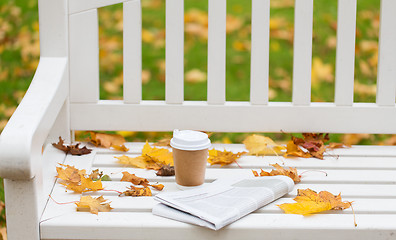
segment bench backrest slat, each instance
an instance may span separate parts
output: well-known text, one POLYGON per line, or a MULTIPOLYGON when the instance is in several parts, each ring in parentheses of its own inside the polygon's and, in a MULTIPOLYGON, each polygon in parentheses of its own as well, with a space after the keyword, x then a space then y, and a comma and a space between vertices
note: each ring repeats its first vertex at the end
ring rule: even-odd
POLYGON ((309 105, 311 101, 311 73, 312 51, 312 37, 313 15, 313 0, 296 0, 295 3, 294 37, 293 70, 293 83, 292 102, 296 105, 309 105))
POLYGON ((71 127, 76 130, 142 130, 147 131, 170 130, 177 126, 176 121, 183 127, 214 131, 276 131, 283 130, 292 131, 367 132, 375 133, 396 132, 396 127, 389 127, 390 119, 382 120, 378 114, 396 119, 396 43, 396 31, 394 27, 396 20, 396 0, 381 0, 381 8, 377 100, 376 104, 361 105, 354 102, 355 52, 357 0, 338 0, 337 39, 335 85, 335 103, 311 103, 311 84, 313 32, 313 0, 295 0, 294 16, 293 83, 291 102, 279 103, 269 101, 269 64, 270 12, 270 0, 252 0, 250 92, 250 101, 237 103, 227 102, 226 95, 226 25, 227 13, 226 0, 208 0, 207 102, 184 102, 184 0, 166 0, 166 34, 165 101, 142 101, 142 23, 141 0, 88 0, 81 2, 77 0, 69 0, 69 13, 71 116, 71 127), (96 8, 123 2, 124 20, 123 40, 124 80, 124 101, 99 101, 98 18, 96 8), (158 121, 161 117, 165 118, 159 125, 146 119, 149 118, 158 121), (112 112, 112 116, 100 117, 105 112, 112 112), (232 116, 239 116, 250 120, 232 119, 232 116), (95 116, 98 121, 90 124, 91 116, 95 116), (376 124, 387 125, 389 128, 379 128, 376 124), (365 114, 370 117, 363 121, 365 114), (109 123, 110 118, 118 119, 109 123), (299 119, 294 119, 297 113, 299 119))
POLYGON ((381 21, 379 37, 379 49, 378 64, 377 87, 377 97, 376 101, 378 105, 383 106, 395 106, 396 78, 396 1, 392 0, 381 0, 381 12, 380 21, 381 21))
POLYGON ((348 1, 338 1, 337 37, 336 61, 335 76, 335 103, 339 106, 350 106, 353 104, 354 86, 355 53, 356 20, 357 0, 350 0, 348 1))
POLYGON ((99 99, 99 51, 97 9, 94 9, 69 15, 69 47, 70 69, 70 101, 73 103, 96 103, 99 99))
POLYGON ((208 104, 223 104, 226 100, 225 94, 226 78, 226 0, 209 0, 208 7, 208 58, 207 77, 208 81, 207 98, 208 104))
POLYGON ((142 36, 141 1, 130 1, 123 3, 123 76, 123 98, 125 103, 139 103, 142 98, 142 86, 141 82, 142 76, 142 41, 141 34, 142 36))
POLYGON ((252 4, 251 41, 251 64, 250 87, 250 102, 253 104, 268 104, 269 76, 269 33, 270 11, 270 0, 252 0, 252 4))
POLYGON ((165 95, 166 103, 173 104, 179 104, 183 102, 184 98, 184 0, 173 0, 171 1, 166 1, 166 71, 166 78, 165 76, 166 91, 165 95))

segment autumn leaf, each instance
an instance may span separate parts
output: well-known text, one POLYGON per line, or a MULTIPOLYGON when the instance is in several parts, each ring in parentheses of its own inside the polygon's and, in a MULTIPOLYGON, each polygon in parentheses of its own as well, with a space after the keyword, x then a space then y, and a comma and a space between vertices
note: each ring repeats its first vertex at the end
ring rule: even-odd
POLYGON ((329 210, 341 210, 349 208, 351 206, 352 202, 345 201, 343 202, 340 194, 336 196, 326 191, 322 191, 318 193, 310 189, 298 189, 298 193, 297 197, 293 199, 297 203, 286 203, 278 205, 285 213, 289 214, 293 214, 308 215, 329 210))
POLYGON ((130 186, 129 189, 121 193, 120 196, 122 195, 129 196, 137 197, 142 196, 152 196, 152 192, 151 192, 150 188, 146 187, 141 187, 141 188, 133 186, 130 186))
POLYGON ((144 156, 133 157, 129 157, 124 155, 119 157, 114 157, 118 159, 120 164, 126 165, 130 165, 139 168, 146 169, 150 169, 157 170, 161 169, 162 165, 157 163, 151 159, 144 156))
POLYGON ((148 180, 144 178, 138 177, 136 175, 125 171, 126 172, 122 172, 123 176, 121 180, 121 181, 125 181, 130 182, 135 185, 141 185, 145 187, 147 187, 149 186, 160 191, 164 188, 164 185, 160 184, 158 184, 154 185, 150 184, 148 180))
POLYGON ((157 142, 154 143, 153 146, 157 146, 170 147, 170 143, 171 139, 170 137, 165 137, 167 138, 162 139, 157 142))
POLYGON ((207 161, 212 165, 216 164, 220 164, 222 166, 230 164, 236 162, 237 159, 241 157, 241 155, 246 154, 246 152, 239 152, 234 154, 233 152, 224 150, 225 151, 220 151, 215 149, 211 149, 210 151, 209 149, 209 157, 207 161))
POLYGON ((198 69, 194 69, 187 71, 185 74, 185 81, 190 83, 194 83, 205 82, 207 79, 207 74, 198 69))
POLYGON ((269 164, 275 168, 275 170, 270 171, 272 172, 267 172, 261 169, 261 171, 259 175, 256 171, 252 170, 253 174, 257 177, 262 176, 271 176, 282 175, 290 177, 295 183, 297 183, 301 181, 296 168, 289 167, 289 169, 285 169, 281 166, 278 164, 269 164))
POLYGON ((103 175, 103 171, 101 171, 98 169, 94 170, 90 173, 92 174, 89 174, 89 178, 90 178, 95 181, 101 179, 103 175))
POLYGON ((271 138, 259 135, 254 134, 252 135, 247 137, 243 142, 250 155, 271 155, 275 154, 277 155, 283 153, 283 152, 286 148, 283 146, 276 144, 271 138))
POLYGON ((64 145, 64 141, 63 140, 60 136, 59 138, 59 142, 57 143, 52 143, 53 146, 58 149, 66 153, 67 154, 69 153, 73 155, 83 155, 91 153, 92 150, 85 147, 85 146, 82 148, 79 147, 79 143, 78 143, 74 145, 70 145, 68 146, 64 145))
POLYGON ((313 156, 308 152, 305 152, 297 145, 292 141, 290 141, 287 143, 286 152, 284 155, 284 157, 296 157, 309 158, 313 156))
POLYGON ((88 210, 88 208, 91 213, 98 215, 98 212, 109 212, 109 211, 114 208, 111 208, 109 203, 106 203, 107 199, 106 201, 102 196, 95 198, 90 197, 92 196, 81 196, 80 201, 74 204, 78 205, 77 206, 77 211, 81 211, 88 210))
POLYGON ((60 164, 62 166, 56 168, 57 172, 58 173, 57 178, 59 178, 63 181, 59 183, 63 185, 66 187, 66 188, 75 192, 80 193, 85 192, 102 190, 103 189, 101 181, 102 180, 94 181, 89 177, 91 176, 86 176, 86 171, 77 169, 73 166, 60 164))
POLYGON ((142 150, 142 156, 146 157, 152 160, 157 163, 165 165, 169 165, 168 164, 172 166, 174 165, 173 160, 173 156, 171 152, 167 149, 165 148, 161 148, 151 147, 147 141, 142 150))
POLYGON ((149 181, 147 179, 138 177, 134 174, 131 174, 125 171, 126 172, 122 172, 123 176, 121 180, 121 181, 125 181, 130 182, 136 185, 142 185, 146 187, 149 185, 149 181))
POLYGON ((175 171, 174 166, 167 165, 163 165, 156 173, 157 176, 173 176, 175 175, 175 171))
POLYGON ((125 152, 129 150, 129 149, 125 147, 124 143, 126 142, 123 136, 122 136, 118 134, 110 134, 104 133, 90 132, 91 137, 90 142, 96 146, 99 147, 109 148, 113 148, 118 151, 123 151, 125 152))

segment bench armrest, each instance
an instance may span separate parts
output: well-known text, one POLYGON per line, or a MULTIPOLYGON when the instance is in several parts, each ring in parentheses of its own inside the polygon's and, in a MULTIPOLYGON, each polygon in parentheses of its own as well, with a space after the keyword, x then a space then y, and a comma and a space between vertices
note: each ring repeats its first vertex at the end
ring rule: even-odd
POLYGON ((68 62, 66 57, 41 57, 38 67, 31 84, 26 94, 5 128, 0 136, 0 177, 15 180, 27 180, 32 178, 36 175, 40 162, 42 147, 68 95, 69 90, 68 85, 68 62))

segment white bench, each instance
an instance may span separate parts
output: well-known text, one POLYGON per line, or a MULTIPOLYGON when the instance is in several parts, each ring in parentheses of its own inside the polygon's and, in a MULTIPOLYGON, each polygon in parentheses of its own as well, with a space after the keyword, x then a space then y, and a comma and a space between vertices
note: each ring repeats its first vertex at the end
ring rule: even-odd
MULTIPOLYGON (((106 188, 121 190, 128 184, 119 181, 121 167, 107 150, 95 148, 91 154, 79 157, 66 155, 49 145, 60 136, 72 142, 75 130, 171 131, 176 128, 224 132, 321 132, 344 133, 396 133, 396 110, 395 103, 396 81, 396 0, 381 0, 381 26, 379 44, 379 59, 376 103, 353 103, 353 96, 356 5, 356 0, 338 0, 338 13, 335 103, 311 103, 311 76, 313 0, 296 0, 294 40, 293 93, 292 102, 268 102, 269 0, 252 0, 251 102, 227 102, 225 98, 225 0, 209 0, 208 79, 207 101, 183 101, 183 0, 166 0, 166 101, 141 101, 141 6, 139 0, 39 0, 41 58, 37 71, 27 93, 0 137, 0 176, 5 178, 5 186, 8 236, 10 240, 31 239, 267 239, 396 239, 396 148, 381 146, 356 146, 335 151, 323 161, 315 159, 284 159, 286 166, 297 167, 299 171, 314 169, 325 170, 329 175, 312 172, 305 175, 292 193, 219 231, 214 231, 158 217, 150 214, 154 202, 151 197, 132 198, 128 197, 121 198, 110 192, 98 192, 112 201, 114 210, 96 215, 85 212, 77 212, 73 204, 60 205, 49 199, 49 193, 58 202, 78 201, 81 195, 68 192, 54 180, 56 163, 63 163, 86 169, 99 168, 108 174, 113 173, 111 182, 105 182, 106 188), (99 100, 98 33, 97 8, 122 2, 124 10, 124 99, 119 101, 99 100), (351 209, 306 217, 282 213, 276 204, 292 201, 298 188, 310 188, 317 191, 326 190, 336 194, 341 192, 344 199, 353 201, 358 226, 354 227, 351 209)), ((269 164, 281 161, 278 157, 263 157, 245 156, 238 163, 243 167, 209 168, 206 177, 209 182, 223 175, 238 174, 251 169, 268 168, 269 164)), ((148 179, 164 183, 166 191, 176 190, 173 178, 158 177, 151 171, 129 168, 128 170, 148 179)), ((142 143, 128 143, 129 155, 139 154, 142 143)), ((237 151, 245 148, 242 145, 215 146, 237 151)))

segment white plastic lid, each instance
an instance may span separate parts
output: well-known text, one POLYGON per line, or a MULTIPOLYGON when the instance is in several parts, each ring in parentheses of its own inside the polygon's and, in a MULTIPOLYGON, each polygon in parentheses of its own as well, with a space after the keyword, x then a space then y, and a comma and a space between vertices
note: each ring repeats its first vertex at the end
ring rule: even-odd
POLYGON ((170 142, 170 145, 174 148, 182 150, 186 150, 191 151, 200 150, 208 148, 211 146, 211 142, 209 138, 208 139, 208 135, 202 132, 190 130, 181 130, 175 129, 173 133, 173 137, 170 142))

